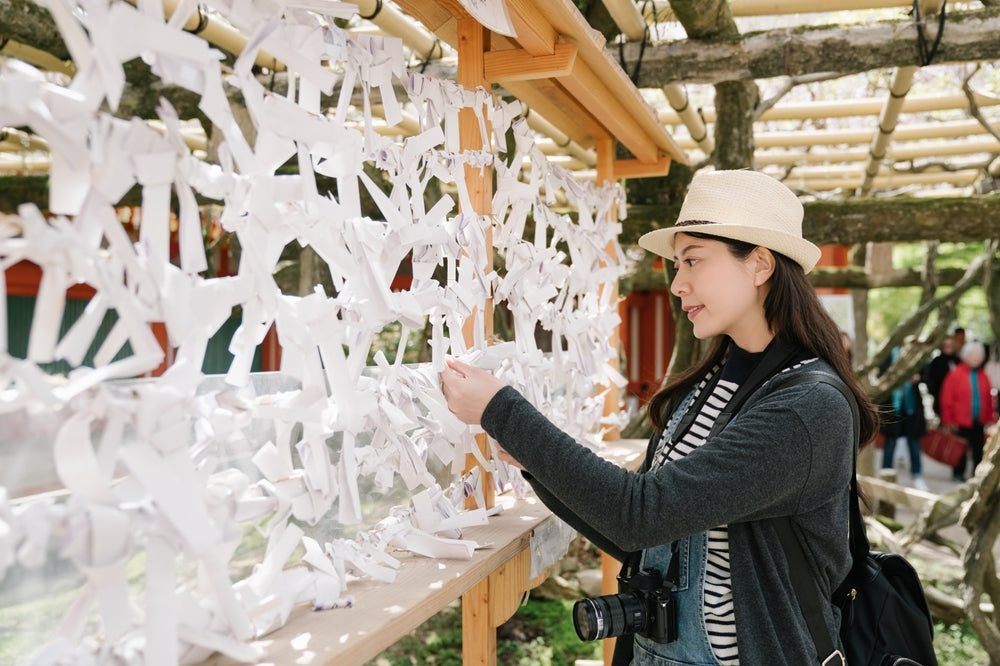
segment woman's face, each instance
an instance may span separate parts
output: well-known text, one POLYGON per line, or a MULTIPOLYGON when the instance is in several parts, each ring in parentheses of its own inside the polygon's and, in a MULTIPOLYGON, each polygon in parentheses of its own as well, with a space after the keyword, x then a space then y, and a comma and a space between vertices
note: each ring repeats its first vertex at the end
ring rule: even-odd
POLYGON ((763 305, 767 281, 774 270, 774 259, 769 250, 758 247, 745 259, 736 259, 723 242, 677 233, 674 239, 676 275, 671 284, 671 292, 681 299, 683 309, 692 323, 695 337, 703 339, 726 333, 742 348, 751 352, 762 351, 773 337, 766 322, 763 305))

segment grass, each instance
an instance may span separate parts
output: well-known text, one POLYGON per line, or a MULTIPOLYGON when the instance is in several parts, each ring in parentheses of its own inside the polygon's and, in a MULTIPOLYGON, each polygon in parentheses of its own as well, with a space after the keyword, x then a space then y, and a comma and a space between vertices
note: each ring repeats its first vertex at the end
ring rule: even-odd
MULTIPOLYGON (((602 659, 600 643, 583 643, 575 636, 570 613, 573 602, 530 599, 510 620, 498 629, 497 662, 500 666, 572 666, 577 659, 602 659)), ((365 666, 414 666, 426 664, 437 666, 462 666, 461 610, 457 603, 435 616, 365 666)), ((935 628, 935 648, 940 666, 988 666, 989 659, 977 636, 968 623, 947 625, 937 622, 935 628)))
POLYGON ((979 638, 968 622, 952 625, 946 625, 936 621, 935 626, 934 647, 940 666, 987 666, 990 662, 989 658, 982 646, 979 638))
MULTIPOLYGON (((497 645, 497 663, 502 666, 572 666, 577 659, 601 659, 601 643, 584 643, 577 638, 570 615, 573 602, 530 599, 512 618, 498 628, 497 645)), ((427 664, 438 666, 462 666, 461 607, 455 604, 439 613, 370 662, 366 666, 413 666, 427 664)))

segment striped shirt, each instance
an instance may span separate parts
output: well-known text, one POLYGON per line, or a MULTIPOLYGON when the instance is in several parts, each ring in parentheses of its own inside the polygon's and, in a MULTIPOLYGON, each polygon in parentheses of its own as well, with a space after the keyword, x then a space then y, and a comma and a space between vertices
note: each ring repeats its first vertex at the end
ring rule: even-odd
MULTIPOLYGON (((707 558, 704 588, 703 610, 706 629, 713 654, 720 663, 726 665, 739 663, 736 637, 735 616, 732 595, 730 573, 728 531, 727 526, 719 526, 708 530, 707 558)), ((661 440, 654 461, 654 467, 683 457, 704 443, 719 415, 732 398, 739 384, 720 378, 689 430, 679 442, 661 440)), ((709 376, 697 387, 696 398, 708 383, 709 376)))
MULTIPOLYGON (((738 666, 739 660, 736 633, 736 624, 730 570, 728 526, 724 525, 707 530, 707 556, 703 602, 703 615, 710 645, 716 659, 725 666, 738 666)), ((653 468, 681 458, 705 443, 716 420, 729 403, 739 387, 763 353, 751 354, 731 344, 729 357, 721 370, 717 366, 696 386, 695 401, 717 373, 721 372, 721 376, 689 429, 678 442, 662 437, 653 459, 653 468)), ((797 362, 782 372, 796 368, 815 359, 797 362)))

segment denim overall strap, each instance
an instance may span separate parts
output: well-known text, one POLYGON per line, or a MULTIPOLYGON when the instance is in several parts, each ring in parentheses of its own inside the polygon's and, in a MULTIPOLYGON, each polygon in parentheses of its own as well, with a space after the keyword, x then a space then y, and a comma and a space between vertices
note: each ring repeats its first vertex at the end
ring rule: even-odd
MULTIPOLYGON (((677 611, 679 640, 664 645, 635 634, 632 666, 719 666, 720 662, 714 656, 709 640, 703 613, 704 587, 708 545, 707 533, 702 533, 678 540, 679 572, 679 583, 673 593, 677 611)), ((644 550, 641 565, 645 568, 654 568, 662 572, 668 571, 671 558, 671 543, 644 550)))
MULTIPOLYGON (((677 605, 679 640, 668 644, 660 644, 638 635, 634 636, 633 666, 658 666, 700 664, 715 666, 719 663, 714 658, 705 627, 703 611, 705 564, 707 560, 707 534, 703 533, 681 539, 677 541, 678 569, 678 578, 674 592, 674 598, 677 605)), ((640 563, 641 568, 654 568, 664 574, 669 570, 672 558, 672 542, 644 550, 640 563)), ((671 438, 684 415, 695 400, 697 388, 691 390, 674 411, 670 420, 665 428, 663 437, 657 448, 657 455, 671 438)))
POLYGON ((689 409, 694 402, 698 392, 697 386, 690 390, 674 411, 670 419, 664 429, 663 433, 654 450, 653 454, 649 460, 651 467, 656 465, 656 462, 664 448, 670 443, 673 438, 674 433, 689 409))

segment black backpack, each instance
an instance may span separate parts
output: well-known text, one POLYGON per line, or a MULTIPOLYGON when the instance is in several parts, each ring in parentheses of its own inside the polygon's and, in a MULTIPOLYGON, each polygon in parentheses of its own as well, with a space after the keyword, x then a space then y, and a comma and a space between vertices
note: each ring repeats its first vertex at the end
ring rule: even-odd
MULTIPOLYGON (((933 623, 920 580, 912 565, 899 554, 871 551, 859 505, 856 472, 851 481, 850 530, 850 548, 854 564, 846 579, 834 593, 833 600, 841 609, 840 637, 844 648, 843 653, 834 649, 824 621, 820 604, 802 549, 792 530, 790 518, 774 521, 789 563, 791 583, 815 644, 820 664, 834 666, 938 666, 933 647, 933 623)), ((822 381, 835 386, 846 394, 854 415, 854 431, 859 432, 859 419, 855 401, 838 379, 821 372, 807 372, 792 378, 794 382, 822 381)))

